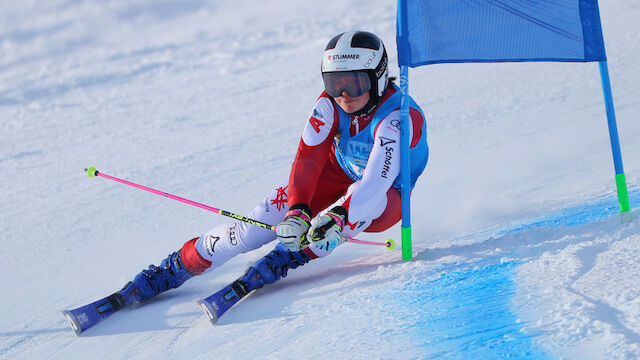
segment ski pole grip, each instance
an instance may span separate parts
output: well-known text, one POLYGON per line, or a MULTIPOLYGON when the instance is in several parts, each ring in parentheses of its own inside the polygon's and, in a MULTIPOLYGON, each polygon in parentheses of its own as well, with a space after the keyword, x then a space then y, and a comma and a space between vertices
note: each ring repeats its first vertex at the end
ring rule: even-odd
POLYGON ((97 176, 98 172, 95 167, 93 167, 93 166, 85 170, 86 172, 89 177, 93 177, 97 176))

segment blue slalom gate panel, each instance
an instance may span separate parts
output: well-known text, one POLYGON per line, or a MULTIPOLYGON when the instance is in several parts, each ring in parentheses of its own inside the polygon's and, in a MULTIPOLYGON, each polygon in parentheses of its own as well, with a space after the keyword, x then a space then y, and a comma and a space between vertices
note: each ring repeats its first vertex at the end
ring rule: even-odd
POLYGON ((398 35, 398 55, 400 64, 414 67, 427 64, 451 62, 562 61, 584 62, 606 60, 597 0, 546 0, 542 1, 520 0, 398 0, 398 35))

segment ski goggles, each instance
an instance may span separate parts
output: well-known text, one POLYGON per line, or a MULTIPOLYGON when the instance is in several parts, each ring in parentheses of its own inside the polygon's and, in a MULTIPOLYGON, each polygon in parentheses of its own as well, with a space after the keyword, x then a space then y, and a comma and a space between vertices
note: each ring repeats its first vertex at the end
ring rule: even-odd
POLYGON ((371 88, 371 82, 369 76, 366 72, 358 71, 351 72, 338 72, 324 73, 323 78, 325 89, 331 97, 341 97, 344 90, 350 97, 358 97, 368 92, 371 88))

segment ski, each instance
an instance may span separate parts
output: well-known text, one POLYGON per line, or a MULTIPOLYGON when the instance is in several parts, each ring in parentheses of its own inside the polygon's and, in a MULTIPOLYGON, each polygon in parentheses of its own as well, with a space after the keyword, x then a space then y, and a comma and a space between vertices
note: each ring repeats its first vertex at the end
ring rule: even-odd
MULTIPOLYGON (((111 295, 91 303, 72 310, 66 310, 62 311, 63 316, 66 318, 76 335, 80 336, 83 332, 97 324, 121 309, 140 303, 142 299, 140 292, 133 282, 128 282, 123 289, 111 295)), ((215 325, 219 318, 227 311, 237 303, 258 288, 264 285, 258 275, 254 274, 252 278, 249 276, 251 268, 244 275, 219 291, 204 299, 198 300, 197 303, 207 316, 211 323, 215 325)))
POLYGON ((115 293, 111 295, 99 300, 72 310, 63 310, 62 313, 69 323, 77 336, 81 336, 81 333, 105 319, 124 307, 124 300, 120 294, 115 293))
POLYGON ((245 282, 244 283, 240 278, 207 298, 199 300, 196 302, 201 308, 212 324, 215 325, 220 317, 237 303, 251 293, 254 290, 249 290, 245 282))

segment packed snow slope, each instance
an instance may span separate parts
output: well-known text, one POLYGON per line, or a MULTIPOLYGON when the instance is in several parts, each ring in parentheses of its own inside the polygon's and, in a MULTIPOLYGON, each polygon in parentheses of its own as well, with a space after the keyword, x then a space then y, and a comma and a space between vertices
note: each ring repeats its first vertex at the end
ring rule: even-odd
MULTIPOLYGON (((400 252, 353 244, 342 245, 330 256, 291 272, 285 280, 261 290, 228 312, 213 328, 195 303, 241 275, 248 266, 271 249, 272 245, 244 255, 136 309, 122 311, 76 338, 59 311, 77 307, 116 291, 148 264, 157 263, 184 242, 227 220, 215 214, 99 178, 89 179, 82 169, 93 165, 103 172, 227 210, 245 214, 288 174, 302 130, 322 84, 318 68, 325 43, 337 33, 361 28, 379 34, 387 45, 391 63, 395 65, 395 1, 281 1, 136 1, 24 0, 0 2, 0 235, 2 239, 0 297, 0 358, 5 359, 444 359, 528 358, 533 359, 640 359, 640 228, 637 209, 640 202, 640 4, 635 0, 602 1, 600 5, 632 210, 624 216, 617 213, 613 166, 597 64, 563 64, 553 63, 436 65, 411 70, 411 93, 428 116, 429 165, 413 193, 414 261, 402 262, 400 252)), ((361 236, 369 240, 400 239, 397 226, 383 234, 361 236)))

